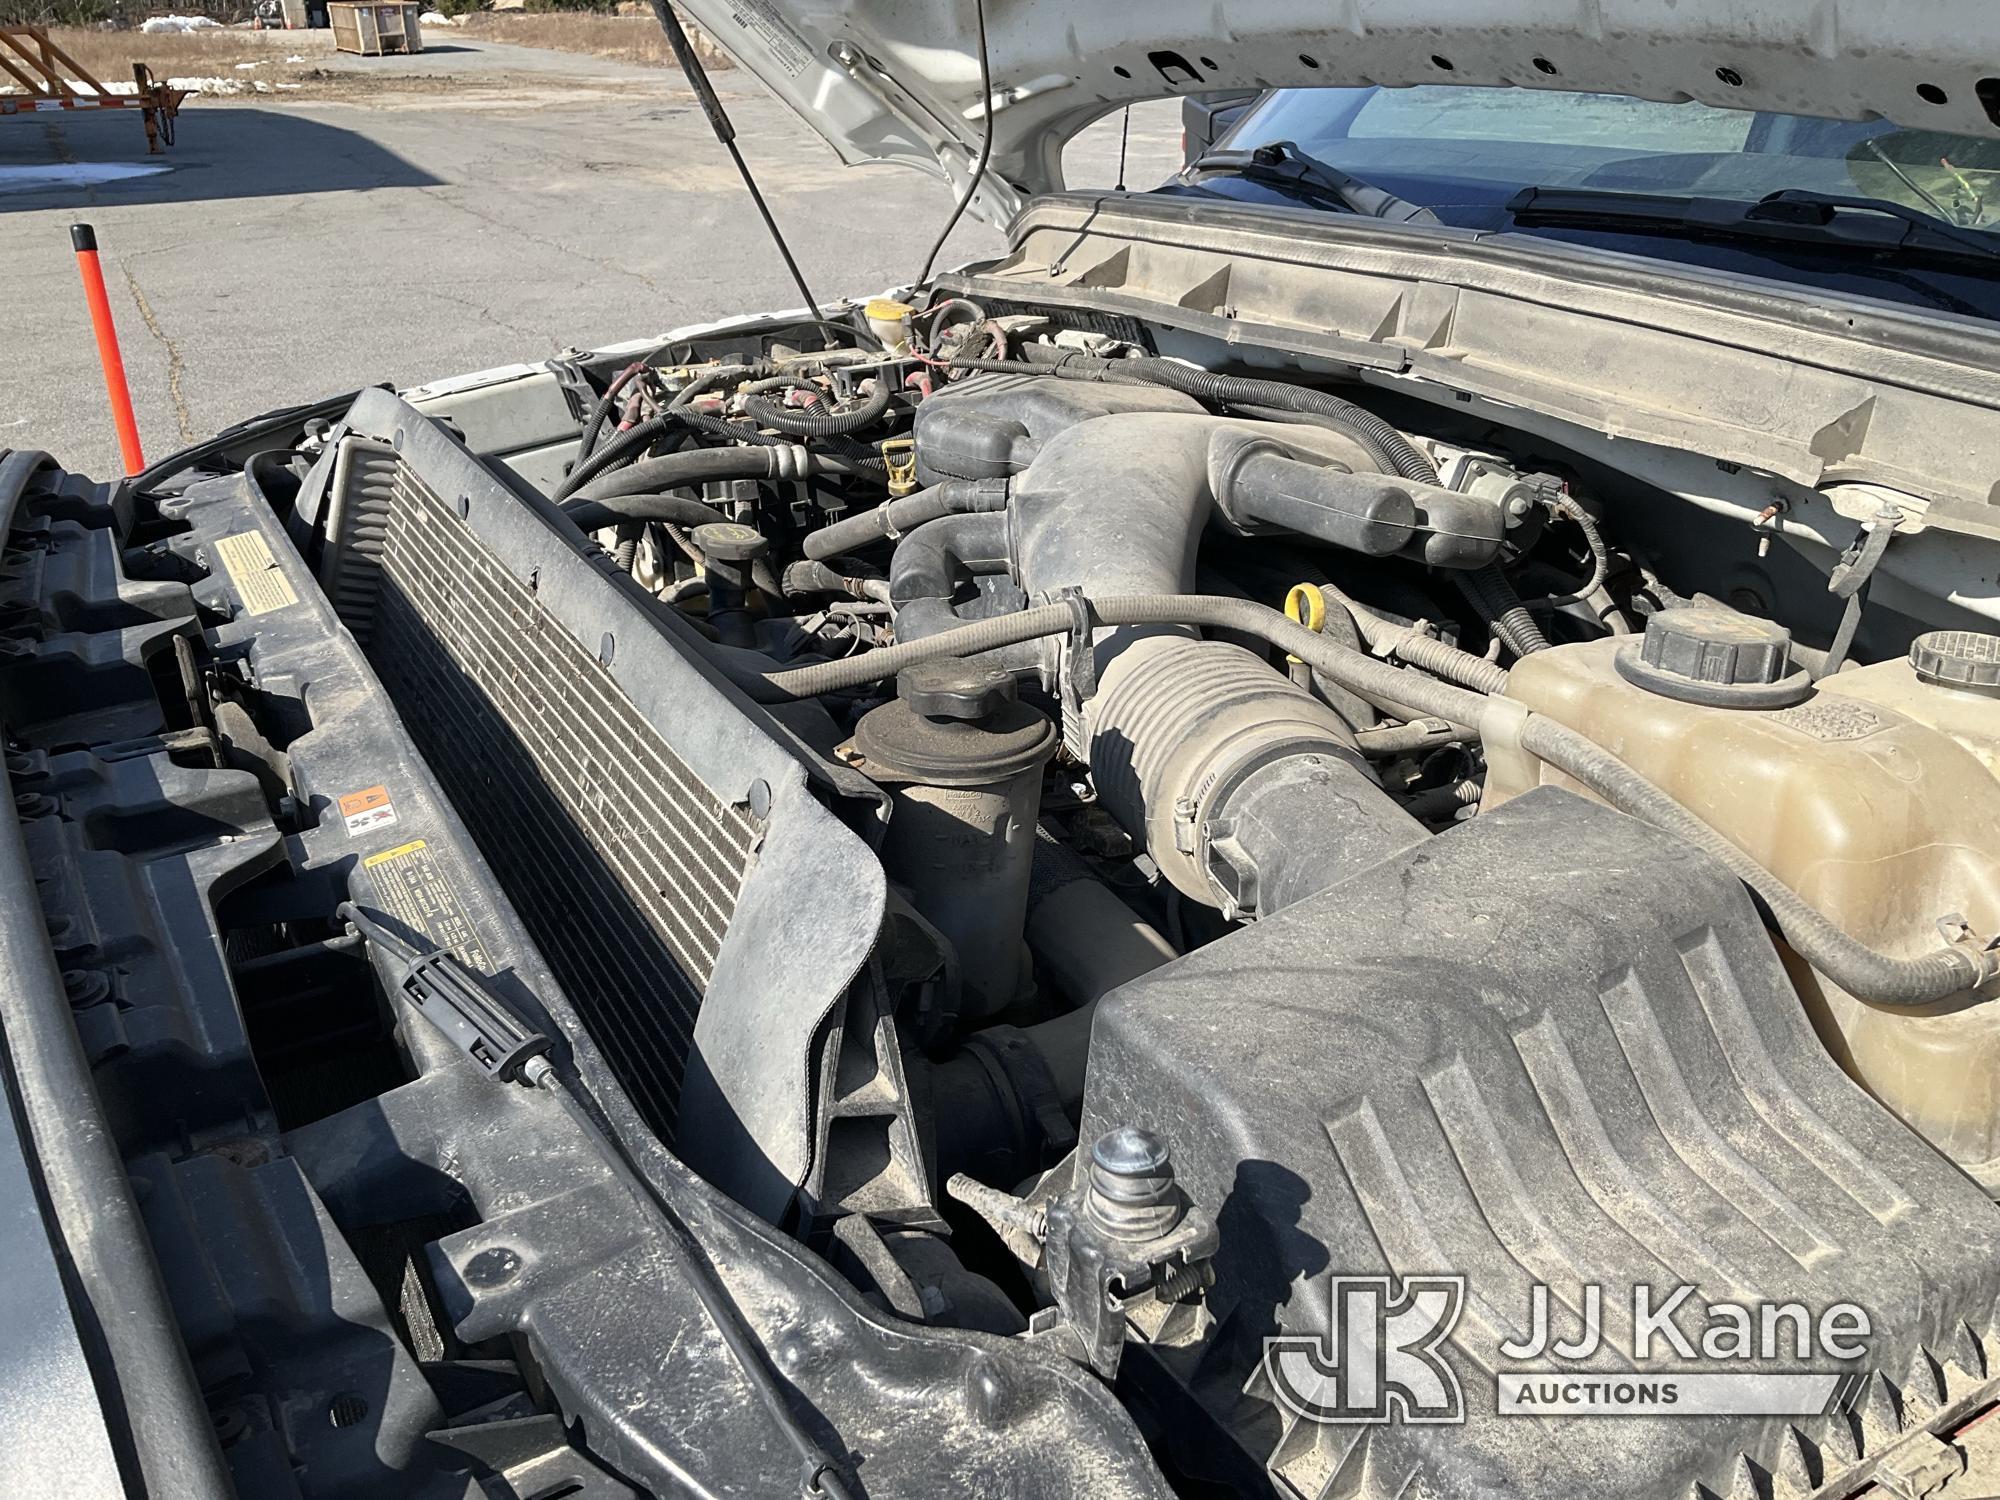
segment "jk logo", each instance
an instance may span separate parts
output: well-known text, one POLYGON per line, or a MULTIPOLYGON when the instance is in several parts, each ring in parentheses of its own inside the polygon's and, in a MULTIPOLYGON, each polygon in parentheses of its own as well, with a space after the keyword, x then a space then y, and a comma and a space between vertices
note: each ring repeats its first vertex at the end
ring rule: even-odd
POLYGON ((1325 1423, 1463 1423, 1463 1395, 1455 1372, 1438 1351, 1460 1317, 1466 1289, 1463 1276, 1412 1276, 1401 1280, 1380 1276, 1330 1276, 1325 1283, 1327 1301, 1326 1336, 1288 1335, 1266 1339, 1262 1370, 1280 1404, 1305 1419, 1325 1423))

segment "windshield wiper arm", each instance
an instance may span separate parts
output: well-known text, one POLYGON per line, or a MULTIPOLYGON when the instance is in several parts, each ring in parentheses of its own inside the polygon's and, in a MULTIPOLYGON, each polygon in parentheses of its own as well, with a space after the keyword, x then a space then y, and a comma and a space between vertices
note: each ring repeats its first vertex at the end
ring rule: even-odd
POLYGON ((1441 221, 1430 209, 1397 196, 1354 175, 1301 151, 1293 141, 1278 141, 1247 150, 1213 150, 1195 159, 1186 170, 1193 172, 1227 172, 1275 185, 1288 186, 1330 197, 1357 214, 1395 221, 1435 225, 1441 221))
POLYGON ((1530 187, 1516 194, 1506 206, 1516 225, 1593 228, 1629 228, 1642 232, 1684 233, 1689 236, 1784 242, 1870 254, 1939 255, 1990 262, 2000 261, 2000 237, 1943 223, 1921 210, 1887 200, 1786 188, 1753 202, 1722 198, 1563 187, 1530 187))

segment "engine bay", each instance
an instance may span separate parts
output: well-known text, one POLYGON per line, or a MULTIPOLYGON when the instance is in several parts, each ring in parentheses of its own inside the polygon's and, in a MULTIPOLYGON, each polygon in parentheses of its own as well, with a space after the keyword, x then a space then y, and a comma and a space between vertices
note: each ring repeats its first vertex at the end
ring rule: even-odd
POLYGON ((179 472, 106 488, 19 464, 6 598, 20 624, 0 676, 11 778, 77 1029, 232 1479, 241 1493, 764 1493, 805 1493, 1817 1495, 1959 1495, 2000 1453, 1955 1442, 2000 1396, 2000 1021, 2000 637, 1962 603, 1869 589, 1925 508, 1878 483, 1839 555, 1789 542, 1785 482, 1761 510, 1687 504, 1646 464, 1454 401, 1256 360, 1193 362, 1145 323, 941 291, 839 323, 754 321, 505 380, 292 415, 179 472), (1842 1372, 1853 1398, 1820 1414, 1606 1415, 1577 1442, 1496 1404, 1537 1288, 1610 1342, 1576 1363, 1608 1379, 1674 1368, 1583 1313, 1582 1287, 1690 1287, 1679 1326, 1695 1339, 1717 1305, 1858 1303, 1873 1327, 1866 1351, 1775 1366, 1842 1372), (1329 1276, 1461 1277, 1447 1363, 1459 1421, 1364 1421, 1312 1351, 1338 1347, 1329 1276), (665 1349, 696 1348, 700 1370, 662 1373, 665 1349))

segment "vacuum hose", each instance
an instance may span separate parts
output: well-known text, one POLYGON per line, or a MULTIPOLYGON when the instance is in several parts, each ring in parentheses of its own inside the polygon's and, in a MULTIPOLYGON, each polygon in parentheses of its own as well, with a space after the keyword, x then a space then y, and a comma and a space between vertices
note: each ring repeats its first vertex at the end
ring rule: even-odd
POLYGON ((870 510, 846 517, 806 536, 802 549, 806 558, 815 561, 841 555, 873 542, 902 535, 930 521, 950 515, 1001 511, 1007 506, 1009 489, 1005 480, 978 481, 950 479, 917 493, 885 502, 870 510))

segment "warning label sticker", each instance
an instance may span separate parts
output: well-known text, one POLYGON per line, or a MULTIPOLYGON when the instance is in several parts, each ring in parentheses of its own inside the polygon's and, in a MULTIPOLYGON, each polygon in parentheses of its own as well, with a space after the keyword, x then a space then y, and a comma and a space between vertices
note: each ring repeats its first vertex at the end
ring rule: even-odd
POLYGON ((337 803, 349 836, 357 836, 368 831, 394 825, 398 820, 386 786, 377 785, 339 797, 337 803))
POLYGON ((368 857, 362 864, 371 877, 378 905, 410 929, 424 935, 474 969, 490 974, 493 968, 470 919, 450 885, 435 855, 420 838, 368 857))
POLYGON ((220 539, 214 545, 214 553, 230 579, 245 611, 252 615, 260 615, 298 602, 298 596, 261 533, 248 531, 220 539))
POLYGON ((771 0, 739 0, 731 8, 731 18, 736 26, 761 43, 772 59, 789 78, 797 79, 811 61, 811 54, 797 34, 791 29, 771 0))

